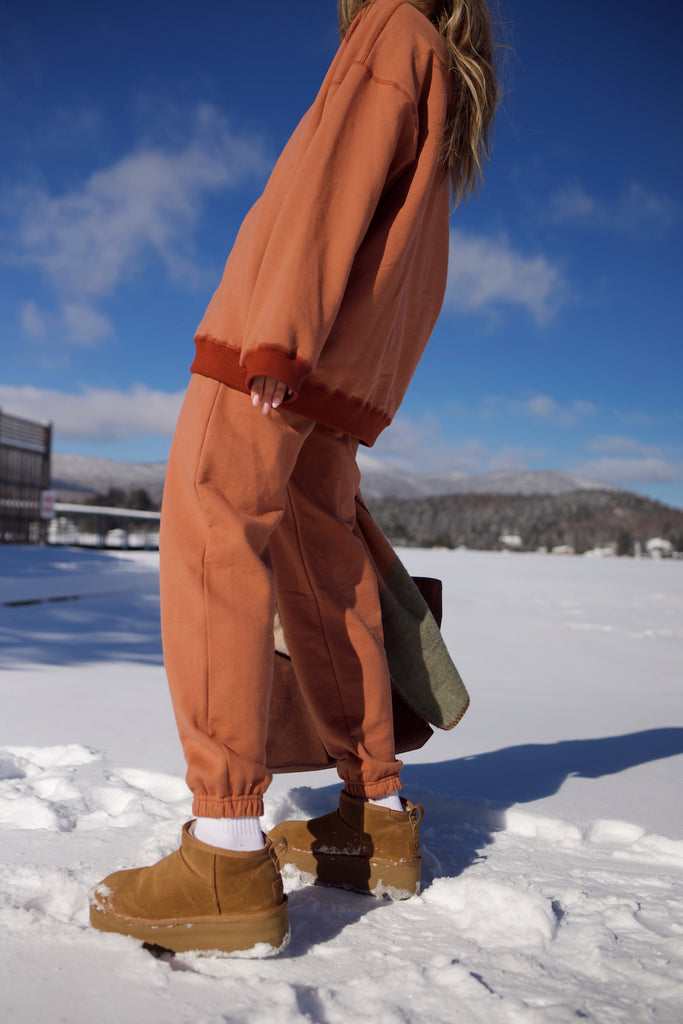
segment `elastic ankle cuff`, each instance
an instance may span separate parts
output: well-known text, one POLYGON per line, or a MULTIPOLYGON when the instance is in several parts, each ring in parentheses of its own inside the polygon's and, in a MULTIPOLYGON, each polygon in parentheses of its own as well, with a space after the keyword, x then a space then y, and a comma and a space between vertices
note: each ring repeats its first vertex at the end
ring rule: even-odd
POLYGON ((221 798, 195 795, 192 807, 192 814, 196 817, 223 818, 254 817, 262 817, 264 813, 263 797, 258 795, 241 797, 221 798))
POLYGON ((396 793, 402 788, 402 783, 400 777, 392 777, 377 782, 371 783, 355 782, 345 781, 344 787, 344 791, 347 795, 364 800, 377 799, 396 793))

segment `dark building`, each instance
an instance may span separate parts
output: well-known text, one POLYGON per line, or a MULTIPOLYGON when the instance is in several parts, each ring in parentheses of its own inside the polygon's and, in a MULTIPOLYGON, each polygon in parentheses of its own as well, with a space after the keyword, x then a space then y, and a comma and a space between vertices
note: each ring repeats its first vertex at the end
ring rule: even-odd
POLYGON ((44 537, 46 521, 43 517, 43 493, 49 490, 50 480, 51 424, 32 421, 6 414, 0 408, 0 543, 39 543, 44 537))

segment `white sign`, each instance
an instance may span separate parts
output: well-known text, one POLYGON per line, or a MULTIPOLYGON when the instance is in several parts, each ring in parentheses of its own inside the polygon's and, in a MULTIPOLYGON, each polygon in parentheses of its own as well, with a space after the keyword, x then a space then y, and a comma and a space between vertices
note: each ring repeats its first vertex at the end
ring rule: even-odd
POLYGON ((41 508, 40 513, 41 519, 50 520, 55 518, 55 512, 56 492, 52 490, 45 490, 41 492, 41 508))

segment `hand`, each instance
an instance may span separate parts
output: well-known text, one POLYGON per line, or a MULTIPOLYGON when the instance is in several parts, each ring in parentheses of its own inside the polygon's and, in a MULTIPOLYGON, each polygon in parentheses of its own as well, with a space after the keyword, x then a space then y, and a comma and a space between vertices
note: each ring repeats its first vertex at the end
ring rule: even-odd
POLYGON ((288 389, 285 384, 273 378, 265 376, 257 376, 252 380, 250 388, 252 403, 255 407, 260 406, 263 414, 267 415, 271 409, 277 409, 287 395, 288 389))

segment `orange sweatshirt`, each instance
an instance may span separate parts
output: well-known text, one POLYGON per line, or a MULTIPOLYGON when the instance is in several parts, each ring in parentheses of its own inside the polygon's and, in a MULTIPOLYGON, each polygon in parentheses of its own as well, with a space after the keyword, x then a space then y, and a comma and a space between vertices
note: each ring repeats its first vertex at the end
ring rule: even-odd
POLYGON ((288 142, 262 194, 245 219, 226 264, 223 277, 198 328, 193 371, 247 392, 252 378, 263 374, 284 382, 293 393, 286 403, 292 410, 372 445, 398 409, 439 313, 446 285, 450 192, 438 157, 448 99, 447 55, 440 34, 408 0, 377 0, 354 20, 324 80, 318 96, 288 142))

